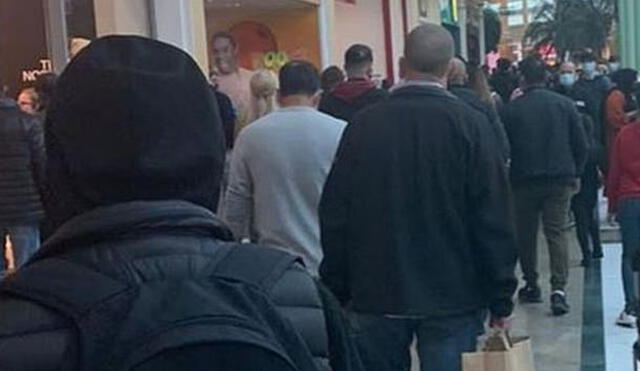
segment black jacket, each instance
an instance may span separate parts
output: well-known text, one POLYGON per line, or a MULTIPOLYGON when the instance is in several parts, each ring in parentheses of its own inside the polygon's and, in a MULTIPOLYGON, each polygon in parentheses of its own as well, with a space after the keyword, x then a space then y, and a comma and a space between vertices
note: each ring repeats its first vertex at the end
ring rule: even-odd
POLYGON ((519 85, 517 76, 509 71, 497 71, 490 79, 490 84, 495 91, 499 94, 503 102, 508 102, 511 100, 511 96, 514 91, 519 85))
POLYGON ((587 140, 577 108, 572 100, 545 88, 539 87, 527 89, 524 95, 507 105, 503 111, 503 120, 510 142, 512 151, 511 178, 514 186, 532 182, 537 182, 563 184, 570 184, 582 174, 588 155, 587 140))
POLYGON ((606 135, 606 131, 604 115, 605 100, 611 88, 611 82, 606 78, 601 76, 591 80, 582 79, 576 82, 569 93, 569 96, 577 102, 582 102, 586 113, 590 116, 594 124, 594 136, 598 139, 598 144, 603 148, 607 146, 606 135))
POLYGON ((0 225, 5 225, 19 223, 37 223, 43 216, 43 210, 41 202, 41 188, 43 181, 45 155, 42 125, 37 118, 29 116, 21 112, 13 100, 0 99, 0 225))
POLYGON ((342 120, 349 122, 352 120, 356 113, 367 107, 382 101, 388 97, 388 93, 384 90, 377 88, 370 82, 362 80, 357 80, 353 81, 348 81, 341 84, 332 92, 325 93, 322 97, 319 107, 320 111, 342 120))
POLYGON ((437 317, 468 313, 489 307, 495 316, 508 316, 514 308, 511 299, 517 283, 514 273, 516 254, 508 181, 500 152, 495 150, 491 128, 486 118, 443 89, 434 87, 406 86, 395 91, 388 100, 360 113, 346 130, 324 190, 320 208, 322 246, 325 254, 321 269, 321 278, 345 305, 351 304, 356 312, 437 317))
POLYGON ((490 123, 498 146, 504 158, 505 162, 510 158, 510 145, 503 125, 500 119, 500 117, 495 107, 488 103, 483 101, 477 93, 470 88, 463 86, 453 86, 448 90, 453 94, 473 108, 484 115, 490 123))
MULTIPOLYGON (((231 240, 231 234, 210 211, 190 203, 179 201, 154 201, 123 204, 97 209, 75 218, 63 225, 43 247, 38 258, 60 258, 73 249, 91 249, 95 265, 116 274, 127 274, 119 267, 135 265, 140 277, 157 275, 189 277, 193 273, 204 268, 196 264, 175 264, 189 256, 204 262, 209 255, 213 256, 221 245, 231 240)), ((0 296, 0 364, 3 370, 11 371, 34 370, 56 370, 63 356, 73 343, 75 334, 69 323, 57 314, 30 302, 7 296, 0 296)), ((274 285, 270 295, 276 305, 302 336, 322 369, 329 370, 329 343, 321 298, 313 280, 302 266, 295 266, 274 285)), ((334 367, 334 370, 347 368, 334 367)))

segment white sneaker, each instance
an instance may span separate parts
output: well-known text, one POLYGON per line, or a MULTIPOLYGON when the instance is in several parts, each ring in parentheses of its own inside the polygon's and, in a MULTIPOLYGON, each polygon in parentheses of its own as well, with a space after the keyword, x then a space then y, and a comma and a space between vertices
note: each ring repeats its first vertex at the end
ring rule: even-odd
POLYGON ((623 327, 633 328, 637 327, 636 326, 637 317, 635 315, 631 314, 626 311, 623 311, 619 316, 616 321, 616 324, 623 327))

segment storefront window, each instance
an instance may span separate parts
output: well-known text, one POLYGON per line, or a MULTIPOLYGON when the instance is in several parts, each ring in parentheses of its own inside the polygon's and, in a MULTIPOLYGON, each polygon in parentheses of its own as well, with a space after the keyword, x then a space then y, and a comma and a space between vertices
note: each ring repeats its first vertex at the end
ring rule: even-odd
MULTIPOLYGON (((317 14, 317 6, 298 0, 277 0, 266 2, 262 1, 240 0, 228 1, 224 0, 216 1, 205 0, 206 14, 206 24, 208 40, 215 34, 221 31, 230 33, 238 44, 238 62, 240 67, 250 70, 265 68, 273 70, 278 70, 286 60, 297 59, 309 60, 318 66, 320 65, 320 57, 317 14)), ((220 72, 214 58, 211 58, 211 71, 220 72)), ((209 44, 211 56, 213 51, 209 44)))
POLYGON ((0 1, 0 62, 0 81, 3 81, 10 97, 16 97, 21 89, 32 86, 38 74, 51 71, 51 64, 48 51, 45 24, 45 12, 42 0, 22 0, 18 1, 0 1))

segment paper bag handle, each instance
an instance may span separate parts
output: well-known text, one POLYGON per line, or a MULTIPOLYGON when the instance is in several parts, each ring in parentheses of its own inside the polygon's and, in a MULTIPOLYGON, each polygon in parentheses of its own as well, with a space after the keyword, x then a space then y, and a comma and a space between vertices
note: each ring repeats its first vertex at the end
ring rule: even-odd
POLYGON ((513 346, 513 342, 508 332, 506 331, 497 331, 490 335, 486 342, 484 351, 492 352, 493 351, 506 351, 510 350, 513 346))

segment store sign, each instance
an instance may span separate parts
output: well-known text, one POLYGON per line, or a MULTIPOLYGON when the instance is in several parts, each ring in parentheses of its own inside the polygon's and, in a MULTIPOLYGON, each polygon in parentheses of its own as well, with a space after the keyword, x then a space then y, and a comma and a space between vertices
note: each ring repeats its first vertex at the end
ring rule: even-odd
POLYGON ((36 69, 26 70, 22 70, 22 82, 24 83, 35 82, 40 75, 53 72, 53 65, 51 60, 47 59, 42 59, 38 62, 40 63, 40 67, 36 69))
POLYGON ((458 10, 457 8, 458 4, 458 0, 440 0, 441 18, 443 23, 453 25, 457 24, 458 20, 458 10))
POLYGON ((290 60, 287 54, 283 52, 270 52, 265 54, 263 58, 263 64, 265 68, 274 71, 278 71, 290 60))

